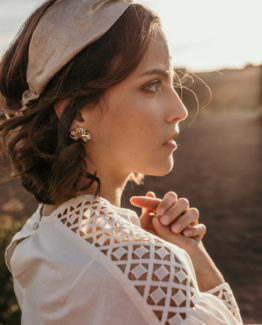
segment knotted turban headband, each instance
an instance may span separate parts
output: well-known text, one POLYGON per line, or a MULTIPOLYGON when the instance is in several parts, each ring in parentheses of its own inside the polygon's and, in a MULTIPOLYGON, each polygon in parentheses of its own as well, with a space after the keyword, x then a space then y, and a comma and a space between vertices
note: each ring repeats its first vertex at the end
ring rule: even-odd
POLYGON ((30 100, 39 98, 48 83, 60 69, 64 66, 78 53, 87 46, 105 34, 131 4, 133 0, 57 0, 44 14, 41 18, 32 36, 29 48, 28 58, 27 77, 28 88, 22 95, 20 112, 25 110, 30 100))

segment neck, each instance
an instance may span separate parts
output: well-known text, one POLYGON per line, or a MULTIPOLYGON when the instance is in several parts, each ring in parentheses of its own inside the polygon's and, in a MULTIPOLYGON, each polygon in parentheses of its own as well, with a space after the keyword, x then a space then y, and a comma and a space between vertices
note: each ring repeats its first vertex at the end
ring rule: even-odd
POLYGON ((121 207, 121 198, 125 187, 128 180, 128 177, 120 179, 112 179, 109 174, 109 177, 108 174, 105 178, 105 176, 97 176, 100 178, 101 184, 100 192, 99 196, 104 198, 108 200, 111 204, 117 207, 121 207))
MULTIPOLYGON (((121 207, 121 200, 122 194, 130 175, 119 176, 119 174, 115 173, 108 173, 104 174, 102 173, 98 173, 97 177, 98 176, 100 180, 101 184, 99 196, 106 199, 113 205, 117 207, 121 207), (114 176, 117 175, 117 177, 114 176)), ((58 206, 59 205, 50 205, 44 204, 42 212, 43 213, 41 214, 46 216, 52 213, 58 206)), ((95 194, 96 190, 96 187, 97 183, 93 183, 86 194, 95 194)))
MULTIPOLYGON (((104 198, 108 200, 111 204, 117 207, 121 207, 121 200, 122 194, 130 176, 130 172, 124 171, 120 172, 121 170, 120 166, 106 166, 106 169, 103 163, 103 159, 100 159, 101 163, 98 165, 93 163, 89 158, 88 165, 89 172, 93 174, 97 171, 97 176, 100 180, 100 184, 101 184, 99 196, 104 198)), ((94 194, 96 191, 97 184, 96 182, 88 189, 88 193, 94 194)))

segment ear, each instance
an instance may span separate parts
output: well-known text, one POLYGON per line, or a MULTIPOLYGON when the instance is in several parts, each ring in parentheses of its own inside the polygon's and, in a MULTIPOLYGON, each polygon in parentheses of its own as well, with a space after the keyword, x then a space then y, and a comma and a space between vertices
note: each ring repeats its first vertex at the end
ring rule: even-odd
POLYGON ((59 119, 60 119, 63 112, 65 108, 68 104, 70 100, 71 99, 65 98, 67 99, 64 99, 60 101, 55 104, 55 112, 58 118, 59 119))
MULTIPOLYGON (((84 119, 85 114, 82 114, 82 111, 78 111, 76 116, 70 128, 70 130, 74 130, 79 127, 84 128, 85 128, 85 117, 84 119)), ((70 100, 71 99, 67 98, 60 101, 55 104, 55 112, 58 118, 59 120, 65 108, 68 104, 70 100)))

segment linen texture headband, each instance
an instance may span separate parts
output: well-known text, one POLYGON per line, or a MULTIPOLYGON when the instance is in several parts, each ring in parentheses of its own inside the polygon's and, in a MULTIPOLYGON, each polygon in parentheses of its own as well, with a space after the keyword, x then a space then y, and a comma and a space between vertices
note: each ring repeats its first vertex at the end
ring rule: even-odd
POLYGON ((22 95, 20 112, 25 111, 30 100, 39 98, 48 83, 59 70, 64 66, 78 53, 88 45, 98 39, 110 29, 110 28, 131 4, 133 0, 58 0, 47 10, 41 18, 32 36, 29 48, 28 58, 27 77, 28 89, 22 95))

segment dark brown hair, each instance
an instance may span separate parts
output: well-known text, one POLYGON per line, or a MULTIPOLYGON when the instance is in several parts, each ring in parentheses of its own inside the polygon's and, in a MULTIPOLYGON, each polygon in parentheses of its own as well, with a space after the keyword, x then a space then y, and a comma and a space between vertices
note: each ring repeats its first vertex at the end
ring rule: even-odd
MULTIPOLYGON (((24 187, 34 195, 37 201, 48 204, 61 203, 77 195, 86 192, 94 182, 97 182, 96 196, 100 190, 100 181, 96 174, 89 174, 85 159, 86 155, 83 143, 72 140, 69 136, 69 129, 77 113, 86 104, 96 104, 108 88, 122 81, 136 68, 143 58, 155 27, 160 25, 159 18, 140 4, 132 4, 108 31, 99 39, 81 51, 53 77, 39 98, 30 102, 23 116, 15 114, 19 108, 22 94, 28 87, 26 80, 26 74, 28 59, 28 51, 30 40, 38 22, 47 9, 54 4, 56 0, 48 0, 30 16, 3 57, 0 64, 0 93, 6 104, 1 107, 2 111, 0 131, 1 149, 10 159, 15 174, 20 176, 24 187), (70 100, 59 120, 55 114, 54 105, 61 100, 66 98, 70 100), (10 118, 6 120, 7 113, 10 118), (117 64, 113 64, 117 60, 117 64)), ((138 184, 142 183, 144 175, 134 172, 130 179, 138 184)))

